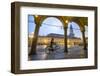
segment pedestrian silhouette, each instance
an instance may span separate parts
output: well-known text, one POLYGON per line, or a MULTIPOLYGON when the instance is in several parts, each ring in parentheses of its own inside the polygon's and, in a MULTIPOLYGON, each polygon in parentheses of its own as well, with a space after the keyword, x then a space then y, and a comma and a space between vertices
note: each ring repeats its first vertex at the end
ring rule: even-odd
POLYGON ((52 38, 50 43, 50 47, 49 51, 53 51, 52 52, 54 51, 54 47, 52 46, 56 43, 54 43, 54 38, 52 38))

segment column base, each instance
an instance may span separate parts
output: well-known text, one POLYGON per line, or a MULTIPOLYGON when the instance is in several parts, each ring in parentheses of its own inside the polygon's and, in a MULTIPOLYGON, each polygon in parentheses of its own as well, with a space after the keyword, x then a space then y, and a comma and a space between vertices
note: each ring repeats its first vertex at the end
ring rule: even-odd
POLYGON ((27 55, 31 56, 32 55, 36 55, 36 52, 31 52, 27 55))

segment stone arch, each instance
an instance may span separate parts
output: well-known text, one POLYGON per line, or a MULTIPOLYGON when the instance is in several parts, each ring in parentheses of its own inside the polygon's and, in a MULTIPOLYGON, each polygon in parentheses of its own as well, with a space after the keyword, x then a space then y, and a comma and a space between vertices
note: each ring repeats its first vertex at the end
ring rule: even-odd
POLYGON ((82 32, 81 32, 79 24, 77 24, 77 23, 73 21, 69 23, 68 26, 68 30, 67 28, 68 32, 68 38, 69 36, 68 43, 69 44, 68 47, 74 47, 76 45, 80 45, 80 42, 82 42, 81 37, 82 39, 82 32))
POLYGON ((77 17, 79 18, 73 17, 71 21, 76 22, 79 26, 81 30, 81 31, 85 31, 85 26, 88 26, 87 20, 89 19, 86 17, 77 17))
POLYGON ((30 51, 29 55, 36 54, 36 47, 37 43, 38 35, 41 24, 46 18, 50 17, 54 17, 58 19, 62 22, 64 29, 64 37, 65 35, 64 39, 65 47, 65 51, 68 52, 67 49, 67 35, 66 37, 67 31, 67 26, 68 22, 64 22, 67 21, 61 16, 47 16, 35 15, 35 18, 34 16, 36 25, 34 36, 32 43, 31 52, 30 51), (34 49, 35 51, 33 51, 34 49), (66 27, 65 28, 65 26, 66 26, 66 27))
POLYGON ((65 24, 65 20, 60 16, 41 16, 43 17, 39 16, 41 17, 39 25, 40 24, 41 25, 43 21, 47 18, 52 17, 57 18, 59 21, 60 19, 60 21, 64 26, 65 24))
POLYGON ((40 21, 39 19, 40 22, 39 23, 40 27, 42 23, 46 18, 52 17, 56 18, 62 23, 64 31, 64 51, 67 52, 68 52, 67 43, 67 34, 66 36, 67 32, 67 28, 68 22, 68 18, 66 19, 62 16, 41 16, 40 14, 39 18, 40 16, 40 21), (67 22, 66 23, 66 21, 67 21, 67 22))
POLYGON ((58 33, 56 30, 58 30, 61 31, 61 33, 59 32, 60 35, 62 33, 63 34, 64 32, 63 32, 64 30, 63 30, 63 23, 61 22, 61 20, 58 19, 58 18, 50 16, 45 18, 45 19, 42 20, 40 24, 39 36, 41 34, 41 31, 43 33, 44 32, 44 35, 47 35, 45 34, 45 31, 46 33, 58 33), (49 31, 50 29, 52 29, 52 31, 49 31), (44 29, 41 28, 46 27, 44 29), (61 29, 58 28, 61 27, 61 29), (46 32, 47 30, 48 32, 46 32), (54 26, 52 27, 52 26, 54 26), (57 24, 56 24, 57 23, 57 24), (48 28, 49 27, 49 28, 48 28), (47 28, 47 29, 46 28, 47 28), (48 30, 47 29, 48 29, 48 30), (43 31, 44 30, 44 31, 43 31))
POLYGON ((88 21, 87 23, 88 18, 86 17, 79 17, 81 18, 76 19, 78 18, 73 18, 72 21, 76 22, 79 26, 82 34, 83 44, 84 48, 83 46, 84 50, 87 50, 87 46, 85 36, 85 26, 88 26, 88 21))
POLYGON ((35 21, 36 25, 34 37, 32 44, 32 46, 31 50, 30 55, 35 54, 36 54, 36 48, 37 41, 39 29, 41 25, 41 24, 46 18, 50 17, 54 17, 58 19, 62 22, 64 30, 64 38, 65 48, 65 52, 68 52, 67 47, 67 30, 68 22, 73 21, 74 21, 78 24, 79 24, 80 27, 82 32, 83 39, 84 45, 84 49, 86 49, 86 42, 85 38, 84 34, 85 36, 84 32, 85 30, 84 25, 87 25, 87 23, 84 17, 83 18, 79 17, 81 18, 77 17, 79 18, 75 17, 63 16, 45 16, 39 15, 35 15, 35 21), (35 51, 33 51, 34 49, 35 51), (33 48, 33 46, 34 46, 34 47, 33 48))

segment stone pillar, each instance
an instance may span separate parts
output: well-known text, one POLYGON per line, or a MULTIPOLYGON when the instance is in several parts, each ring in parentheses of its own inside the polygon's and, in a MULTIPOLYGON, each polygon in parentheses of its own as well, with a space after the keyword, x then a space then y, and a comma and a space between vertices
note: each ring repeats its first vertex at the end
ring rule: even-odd
POLYGON ((64 52, 68 53, 67 41, 67 26, 65 26, 64 29, 64 52))
POLYGON ((85 36, 85 28, 82 32, 82 36, 84 48, 84 50, 87 50, 87 46, 85 36))
POLYGON ((36 27, 35 26, 34 36, 32 37, 34 37, 32 41, 31 50, 29 54, 30 55, 35 55, 36 53, 36 49, 37 45, 38 35, 40 27, 38 20, 39 19, 35 19, 36 27), (36 22, 36 20, 37 20, 37 21, 36 22))

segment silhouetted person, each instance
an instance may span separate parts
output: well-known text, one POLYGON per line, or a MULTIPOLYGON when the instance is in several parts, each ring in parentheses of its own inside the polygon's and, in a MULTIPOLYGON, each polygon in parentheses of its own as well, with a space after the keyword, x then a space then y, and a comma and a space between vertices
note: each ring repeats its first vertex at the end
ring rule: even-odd
POLYGON ((49 51, 53 51, 52 52, 54 51, 54 47, 52 46, 56 43, 54 43, 54 38, 52 38, 50 43, 50 47, 49 51))

